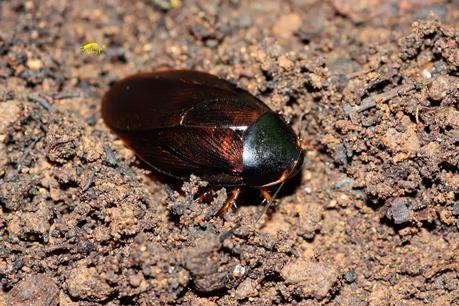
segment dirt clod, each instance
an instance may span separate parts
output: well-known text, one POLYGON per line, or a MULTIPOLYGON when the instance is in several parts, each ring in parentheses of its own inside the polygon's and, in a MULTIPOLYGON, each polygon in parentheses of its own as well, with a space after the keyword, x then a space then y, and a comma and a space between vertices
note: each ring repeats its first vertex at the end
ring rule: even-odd
POLYGON ((105 300, 112 294, 114 289, 109 284, 97 270, 95 267, 86 267, 80 265, 68 271, 66 278, 66 284, 69 295, 75 298, 92 301, 101 301, 105 300))
POLYGON ((47 306, 58 306, 59 289, 53 280, 41 274, 36 275, 32 275, 26 278, 17 284, 15 286, 9 293, 7 297, 7 306, 47 306))
POLYGON ((322 263, 300 259, 295 261, 284 266, 280 273, 285 280, 287 285, 291 285, 293 291, 297 294, 299 294, 304 297, 313 296, 319 300, 323 299, 337 289, 338 276, 338 272, 335 266, 330 263, 322 263))
POLYGON ((0 305, 245 305, 459 305, 459 202, 459 22, 458 1, 426 0, 383 1, 379 0, 287 1, 196 0, 176 1, 25 1, 13 0, 0 2, 0 305), (306 160, 300 175, 286 182, 274 204, 256 224, 262 198, 256 188, 244 188, 238 201, 223 218, 214 217, 231 193, 226 187, 211 186, 194 175, 183 183, 163 176, 141 161, 105 126, 100 113, 100 102, 105 92, 118 80, 136 72, 173 68, 204 70, 229 81, 250 92, 282 115, 303 140, 306 160), (90 41, 107 46, 99 56, 87 56, 79 48, 90 41))
POLYGON ((447 95, 453 88, 451 88, 451 82, 449 77, 442 75, 439 76, 433 80, 429 88, 429 94, 430 98, 436 101, 440 101, 447 96, 447 95))
POLYGON ((407 204, 411 202, 410 199, 404 198, 394 198, 396 199, 392 199, 388 200, 386 205, 390 205, 389 206, 386 213, 387 218, 391 219, 393 220, 395 224, 402 224, 408 221, 409 221, 409 210, 407 204))
POLYGON ((204 237, 197 239, 196 246, 185 251, 184 265, 187 270, 189 270, 194 279, 194 285, 196 289, 202 292, 211 292, 216 290, 220 290, 224 288, 232 288, 238 280, 234 276, 233 272, 236 266, 234 262, 228 256, 222 256, 217 251, 221 248, 219 237, 213 234, 208 233, 204 237))

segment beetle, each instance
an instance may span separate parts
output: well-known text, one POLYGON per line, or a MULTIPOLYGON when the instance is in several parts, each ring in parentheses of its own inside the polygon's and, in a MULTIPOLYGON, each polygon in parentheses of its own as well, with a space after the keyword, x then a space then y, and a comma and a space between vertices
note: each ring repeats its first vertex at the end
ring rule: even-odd
POLYGON ((87 55, 91 55, 94 56, 102 54, 102 53, 106 48, 106 46, 105 45, 101 45, 97 43, 93 42, 85 44, 84 45, 80 47, 81 52, 87 55))
POLYGON ((139 73, 118 81, 103 97, 101 111, 105 122, 139 158, 158 171, 168 176, 185 181, 193 174, 215 186, 233 187, 232 193, 218 213, 223 215, 236 200, 243 185, 258 188, 267 201, 271 200, 267 187, 281 183, 297 174, 302 167, 304 156, 300 139, 280 115, 271 110, 267 105, 246 91, 225 80, 204 72, 188 70, 168 70, 156 72, 139 73))

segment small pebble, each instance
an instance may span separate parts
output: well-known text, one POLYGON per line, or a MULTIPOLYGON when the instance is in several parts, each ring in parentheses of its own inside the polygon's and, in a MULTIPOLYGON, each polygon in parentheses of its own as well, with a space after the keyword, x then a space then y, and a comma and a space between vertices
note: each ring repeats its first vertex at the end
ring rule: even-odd
POLYGON ((7 296, 7 305, 17 305, 40 306, 44 305, 51 306, 57 306, 59 303, 59 289, 55 283, 54 280, 42 274, 30 275, 14 286, 7 296))
POLYGON ((347 283, 351 283, 355 281, 357 277, 357 276, 356 272, 352 269, 349 270, 344 273, 344 278, 347 283))
POLYGON ((246 270, 244 266, 240 265, 236 265, 236 266, 233 271, 233 275, 238 278, 243 276, 244 275, 246 270))
POLYGON ((28 59, 26 63, 27 67, 32 70, 38 70, 42 68, 43 66, 43 64, 41 60, 37 59, 28 59))
POLYGON ((115 156, 112 150, 108 144, 104 144, 103 147, 104 150, 106 155, 106 160, 108 164, 112 166, 116 166, 117 165, 117 161, 115 156))
POLYGON ((87 118, 86 119, 87 124, 91 126, 94 126, 96 123, 96 116, 93 114, 91 115, 87 118))
POLYGON ((141 283, 143 279, 142 275, 136 274, 134 274, 129 277, 129 281, 131 286, 136 287, 140 286, 141 283))
POLYGON ((389 210, 387 212, 387 217, 393 219, 394 223, 397 224, 402 224, 408 221, 409 219, 409 210, 406 204, 406 199, 404 198, 396 198, 391 201, 391 205, 389 210))
POLYGON ((450 90, 451 85, 450 80, 447 76, 441 75, 432 81, 432 82, 429 87, 429 97, 434 100, 436 101, 440 101, 444 98, 446 97, 450 90))

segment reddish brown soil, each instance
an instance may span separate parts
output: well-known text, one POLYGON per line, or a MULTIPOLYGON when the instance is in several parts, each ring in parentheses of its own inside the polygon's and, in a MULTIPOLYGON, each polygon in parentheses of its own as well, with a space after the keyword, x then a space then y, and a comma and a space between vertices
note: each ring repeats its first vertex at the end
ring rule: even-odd
POLYGON ((300 1, 185 0, 173 9, 168 0, 120 1, 48 1, 0 1, 0 305, 159 305, 170 304, 195 305, 455 305, 459 304, 459 35, 459 5, 457 1, 306 0, 300 1), (308 143, 307 157, 302 174, 288 183, 275 205, 259 224, 253 224, 261 201, 256 189, 245 189, 237 207, 221 219, 213 216, 228 196, 223 188, 208 204, 192 200, 204 183, 195 177, 182 184, 159 177, 131 153, 104 124, 99 113, 101 96, 118 79, 139 71, 151 71, 165 67, 204 70, 234 82, 254 94, 284 116, 308 143), (81 54, 80 45, 94 41, 107 46, 99 57, 81 54), (232 237, 219 239, 238 222, 242 224, 232 237))

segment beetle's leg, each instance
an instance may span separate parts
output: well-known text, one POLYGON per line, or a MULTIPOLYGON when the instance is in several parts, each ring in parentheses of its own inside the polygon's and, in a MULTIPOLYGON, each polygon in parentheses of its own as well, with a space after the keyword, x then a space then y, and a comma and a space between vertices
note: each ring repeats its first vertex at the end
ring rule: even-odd
POLYGON ((298 138, 297 143, 298 147, 300 147, 303 151, 320 150, 319 146, 315 144, 311 143, 312 142, 304 139, 302 139, 298 138))
POLYGON ((272 199, 272 198, 269 192, 266 188, 261 188, 260 191, 262 195, 266 201, 267 203, 271 203, 272 199))
POLYGON ((310 141, 303 139, 299 137, 297 139, 297 146, 301 148, 303 150, 311 149, 312 145, 311 145, 310 141))
POLYGON ((211 203, 209 202, 213 199, 209 199, 209 197, 213 197, 215 194, 216 193, 214 189, 209 189, 202 191, 198 191, 196 195, 197 195, 196 201, 199 202, 204 203, 202 202, 211 203))
POLYGON ((236 187, 232 189, 232 191, 231 196, 227 199, 225 203, 219 210, 217 214, 218 216, 222 217, 229 209, 235 202, 239 195, 241 190, 239 187, 236 187))

